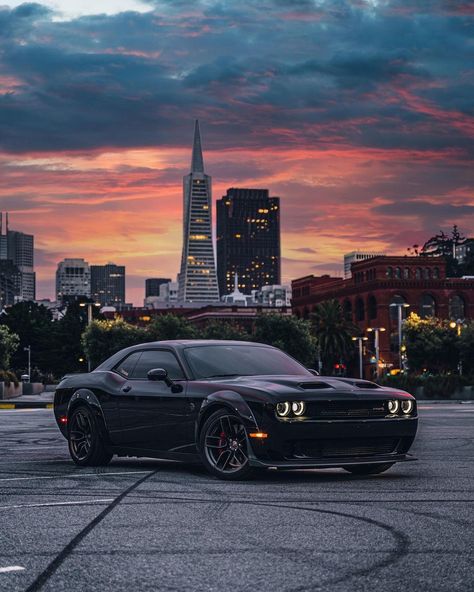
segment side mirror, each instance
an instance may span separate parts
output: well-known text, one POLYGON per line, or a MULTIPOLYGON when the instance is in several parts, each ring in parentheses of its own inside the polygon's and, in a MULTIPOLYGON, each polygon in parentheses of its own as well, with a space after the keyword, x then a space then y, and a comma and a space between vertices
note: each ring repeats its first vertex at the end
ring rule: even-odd
POLYGON ((183 388, 180 384, 175 383, 169 378, 167 370, 162 368, 155 368, 157 369, 152 369, 148 371, 147 376, 148 380, 155 381, 164 381, 167 386, 175 393, 182 392, 183 388))

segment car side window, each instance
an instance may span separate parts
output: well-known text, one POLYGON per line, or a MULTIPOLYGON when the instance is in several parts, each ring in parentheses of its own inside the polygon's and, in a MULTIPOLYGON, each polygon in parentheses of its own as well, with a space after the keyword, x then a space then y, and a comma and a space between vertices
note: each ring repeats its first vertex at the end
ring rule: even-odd
POLYGON ((114 369, 117 372, 126 378, 129 378, 132 374, 137 362, 140 357, 142 352, 134 352, 129 355, 120 362, 114 369))
POLYGON ((131 378, 136 379, 147 379, 147 374, 151 369, 162 368, 167 370, 169 377, 173 380, 180 380, 185 378, 182 370, 174 354, 168 351, 158 350, 149 350, 141 352, 142 354, 132 373, 131 378))

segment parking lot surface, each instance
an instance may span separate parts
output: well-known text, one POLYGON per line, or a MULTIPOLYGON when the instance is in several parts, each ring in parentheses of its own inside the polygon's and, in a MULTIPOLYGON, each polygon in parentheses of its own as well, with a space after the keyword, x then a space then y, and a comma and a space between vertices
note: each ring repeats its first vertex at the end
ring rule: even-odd
POLYGON ((114 459, 106 469, 78 468, 70 461, 66 443, 55 426, 51 410, 0 410, 0 591, 27 591, 200 591, 237 592, 246 590, 298 592, 317 590, 346 591, 472 591, 474 587, 474 445, 474 404, 424 404, 420 405, 420 432, 412 451, 419 461, 397 465, 380 476, 356 477, 341 470, 267 471, 248 482, 222 482, 210 477, 201 467, 147 459, 114 459))

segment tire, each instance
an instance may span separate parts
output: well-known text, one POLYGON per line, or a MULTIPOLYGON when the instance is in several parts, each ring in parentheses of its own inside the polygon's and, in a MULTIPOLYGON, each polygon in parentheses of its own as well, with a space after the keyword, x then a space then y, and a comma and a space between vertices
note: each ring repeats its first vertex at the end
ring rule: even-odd
POLYGON ((199 449, 202 461, 208 472, 220 479, 227 480, 241 480, 249 478, 253 472, 249 462, 248 449, 249 445, 245 428, 240 418, 229 410, 221 409, 211 415, 205 422, 200 432, 199 439, 199 449))
POLYGON ((345 470, 353 474, 358 475, 373 475, 382 473, 386 471, 392 467, 394 463, 386 463, 382 464, 378 464, 370 465, 371 464, 363 465, 359 465, 347 466, 341 467, 345 470))
POLYGON ((75 464, 82 466, 104 466, 109 463, 113 455, 104 444, 98 419, 88 406, 81 405, 72 412, 68 422, 68 444, 71 457, 75 464))

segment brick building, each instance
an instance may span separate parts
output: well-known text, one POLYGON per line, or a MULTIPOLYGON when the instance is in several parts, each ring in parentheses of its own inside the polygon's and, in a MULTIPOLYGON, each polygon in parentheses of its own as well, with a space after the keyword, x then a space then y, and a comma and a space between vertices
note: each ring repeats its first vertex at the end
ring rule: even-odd
MULTIPOLYGON (((444 259, 436 257, 378 256, 352 264, 352 277, 347 279, 327 276, 316 277, 312 275, 296 279, 292 283, 292 301, 293 313, 301 318, 308 318, 318 303, 332 299, 338 300, 343 308, 346 319, 353 321, 364 334, 368 328, 382 327, 386 330, 380 333, 380 358, 389 366, 398 367, 398 310, 396 306, 389 306, 400 303, 410 305, 402 309, 403 318, 412 311, 424 318, 434 316, 444 319, 462 320, 474 318, 474 279, 446 278, 446 263, 444 259)), ((370 365, 370 354, 365 359, 365 375, 370 378, 373 369, 370 365)), ((368 354, 374 353, 373 332, 370 332, 367 344, 368 354)))

